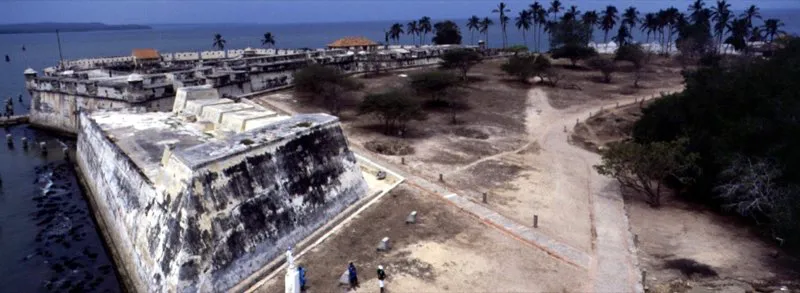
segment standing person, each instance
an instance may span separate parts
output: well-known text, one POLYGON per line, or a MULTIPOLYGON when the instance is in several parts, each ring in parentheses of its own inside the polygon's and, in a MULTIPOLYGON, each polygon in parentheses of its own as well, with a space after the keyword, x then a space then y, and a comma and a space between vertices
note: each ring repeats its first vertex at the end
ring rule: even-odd
POLYGON ((377 271, 379 283, 380 291, 382 293, 386 292, 385 291, 385 285, 384 281, 386 277, 386 275, 382 265, 379 265, 377 271))
POLYGON ((348 270, 349 282, 351 289, 357 289, 359 286, 359 284, 357 276, 357 272, 356 268, 352 262, 350 262, 348 266, 348 270))
POLYGON ((300 283, 300 291, 303 292, 305 291, 306 283, 305 273, 305 269, 301 266, 298 266, 297 270, 298 270, 299 279, 300 283))

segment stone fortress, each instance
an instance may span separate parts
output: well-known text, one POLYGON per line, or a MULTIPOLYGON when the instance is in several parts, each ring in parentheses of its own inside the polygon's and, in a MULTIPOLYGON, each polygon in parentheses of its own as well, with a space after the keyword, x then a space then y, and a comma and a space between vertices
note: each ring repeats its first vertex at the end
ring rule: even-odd
POLYGON ((295 245, 338 216, 343 211, 375 191, 366 183, 375 181, 363 175, 366 169, 382 168, 355 156, 350 150, 337 118, 326 114, 283 115, 249 101, 246 97, 291 86, 293 72, 312 63, 336 67, 346 74, 439 64, 441 53, 461 46, 433 46, 420 48, 380 47, 366 39, 348 38, 336 42, 326 49, 297 51, 252 49, 209 52, 161 54, 151 49, 134 50, 132 56, 65 61, 56 67, 46 68, 42 77, 33 68, 25 71, 26 86, 32 96, 30 116, 31 125, 77 134, 76 162, 89 200, 127 289, 139 292, 217 292, 229 290, 256 274, 289 246, 295 245))
POLYGON ((298 242, 367 193, 367 187, 354 156, 349 150, 337 118, 326 114, 284 116, 246 101, 237 102, 220 97, 216 89, 207 85, 179 88, 172 112, 143 112, 137 109, 80 112, 76 162, 89 188, 99 216, 105 222, 106 234, 121 262, 116 264, 131 280, 136 291, 144 292, 183 291, 219 292, 228 289, 253 273, 291 245, 298 242))
POLYGON ((440 55, 445 51, 463 46, 382 46, 363 38, 344 38, 331 44, 326 49, 306 50, 246 49, 240 50, 164 53, 151 49, 135 49, 130 56, 86 59, 65 61, 54 67, 45 68, 42 75, 31 68, 24 72, 27 89, 32 98, 30 120, 33 125, 75 134, 78 129, 78 112, 83 111, 135 108, 140 108, 146 111, 170 111, 178 88, 199 85, 210 85, 226 98, 240 98, 290 87, 294 72, 312 63, 335 67, 345 74, 354 74, 377 70, 387 70, 438 64, 440 55))

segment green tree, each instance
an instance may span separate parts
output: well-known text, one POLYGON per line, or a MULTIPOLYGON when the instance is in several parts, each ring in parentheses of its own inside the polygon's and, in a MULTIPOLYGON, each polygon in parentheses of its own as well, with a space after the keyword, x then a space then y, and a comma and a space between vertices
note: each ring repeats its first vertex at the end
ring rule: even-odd
POLYGON ((506 15, 510 10, 504 2, 500 2, 497 7, 497 8, 492 10, 492 13, 499 13, 499 22, 501 26, 502 38, 502 45, 505 49, 507 45, 507 35, 506 30, 509 19, 506 15))
POLYGON ((293 81, 295 89, 299 96, 307 98, 313 102, 321 102, 333 115, 338 115, 342 109, 342 98, 346 96, 349 92, 362 88, 363 85, 352 79, 346 76, 342 75, 335 69, 316 64, 312 64, 294 73, 293 81))
POLYGON ((408 122, 415 120, 425 120, 426 114, 422 110, 421 103, 411 95, 405 91, 398 89, 390 89, 388 91, 376 94, 368 94, 359 105, 359 114, 364 115, 371 115, 377 119, 384 127, 384 133, 388 135, 395 130, 405 133, 407 129, 408 122))
POLYGON ((639 17, 639 13, 635 7, 631 6, 624 11, 622 17, 622 22, 621 22, 623 26, 627 25, 629 29, 629 31, 632 31, 640 21, 641 21, 639 17))
POLYGON ((532 16, 534 27, 536 43, 536 52, 538 53, 540 49, 540 44, 542 31, 542 27, 546 22, 547 12, 539 2, 535 2, 530 5, 531 16, 532 16))
POLYGON ((655 13, 646 13, 641 25, 640 30, 646 33, 646 43, 650 43, 650 37, 651 35, 655 36, 655 34, 659 29, 659 24, 655 13))
POLYGON ((779 34, 786 34, 786 32, 780 29, 785 25, 782 21, 778 19, 772 18, 765 20, 763 27, 764 32, 765 36, 767 36, 769 40, 767 41, 771 44, 774 40, 774 37, 779 34))
POLYGON ((618 48, 615 54, 615 60, 620 61, 626 61, 631 62, 634 66, 635 71, 634 78, 634 87, 638 88, 644 66, 647 64, 648 54, 644 50, 639 44, 628 44, 618 48))
POLYGON ((616 42, 621 46, 625 46, 631 42, 632 36, 628 28, 628 26, 624 25, 620 25, 616 36, 612 37, 612 40, 616 42))
POLYGON ((416 44, 416 41, 415 36, 419 33, 419 29, 417 21, 412 21, 407 23, 406 28, 406 33, 410 35, 412 35, 412 44, 416 44))
POLYGON ((430 17, 426 16, 425 16, 420 19, 418 23, 420 31, 422 34, 422 38, 421 38, 419 43, 424 44, 427 40, 426 35, 432 31, 432 25, 430 17))
POLYGON ((696 168, 697 154, 685 152, 688 140, 684 139, 679 139, 671 142, 657 142, 642 144, 634 142, 620 142, 610 144, 607 149, 603 151, 601 164, 593 166, 599 174, 616 179, 622 187, 629 188, 645 195, 648 203, 657 208, 661 202, 662 186, 666 179, 675 178, 687 180, 679 175, 687 170, 696 168))
MULTIPOLYGON (((698 165, 701 172, 686 172, 680 176, 691 177, 691 182, 673 185, 682 195, 715 207, 736 205, 747 200, 743 192, 764 192, 784 194, 775 199, 779 209, 756 211, 760 223, 757 227, 767 236, 780 237, 786 241, 785 246, 800 248, 800 192, 800 157, 797 151, 800 147, 800 121, 795 118, 800 107, 800 83, 795 82, 800 73, 800 39, 790 38, 778 48, 770 58, 753 58, 743 62, 724 63, 717 66, 702 66, 685 73, 685 88, 682 92, 657 99, 643 111, 643 115, 633 128, 633 140, 639 143, 666 142, 685 136, 688 140, 687 149, 699 155, 698 165), (753 177, 771 178, 772 185, 752 185, 753 182, 765 181, 753 177), (738 183, 741 188, 727 188, 738 183), (725 188, 734 192, 726 196, 725 188)), ((747 18, 734 20, 747 32, 747 18)))
POLYGON ((617 66, 612 59, 601 57, 594 57, 588 61, 589 66, 600 71, 603 75, 605 83, 611 83, 612 79, 612 74, 617 70, 617 66))
POLYGON ((480 32, 484 34, 485 36, 485 43, 488 48, 489 40, 489 27, 494 24, 492 20, 487 17, 483 17, 485 18, 481 21, 480 27, 481 26, 480 32))
POLYGON ((614 28, 619 17, 617 15, 618 11, 615 6, 609 5, 603 12, 600 22, 600 27, 604 32, 604 38, 603 42, 607 44, 608 38, 608 33, 614 28))
POLYGON ((747 21, 744 17, 739 19, 733 19, 728 26, 728 30, 729 36, 725 41, 726 44, 730 44, 735 50, 747 52, 747 40, 748 32, 747 21))
POLYGON ((589 34, 592 38, 589 38, 591 42, 593 38, 594 29, 594 26, 598 24, 599 19, 598 15, 596 11, 592 10, 593 11, 588 11, 583 14, 582 19, 583 23, 589 26, 589 34))
POLYGON ((461 44, 462 40, 460 30, 458 26, 455 22, 448 20, 436 23, 434 26, 434 32, 435 34, 432 40, 435 44, 439 45, 452 44, 461 44))
POLYGON ((264 34, 262 39, 261 42, 262 46, 267 46, 274 47, 275 43, 275 39, 273 34, 270 32, 268 32, 264 34))
POLYGON ((566 21, 573 20, 578 20, 579 15, 580 17, 580 12, 575 5, 573 5, 562 15, 562 20, 568 20, 566 21))
POLYGON ((532 18, 530 12, 527 10, 523 10, 519 12, 519 15, 515 19, 515 24, 518 29, 522 32, 523 38, 523 43, 526 47, 528 45, 527 43, 526 32, 530 29, 532 22, 532 18))
POLYGON ((563 20, 555 24, 551 22, 549 26, 552 58, 556 59, 565 58, 570 59, 573 67, 576 66, 577 61, 588 58, 598 53, 587 45, 591 37, 589 25, 577 20, 563 20))
POLYGON ((456 49, 452 50, 449 50, 444 53, 441 58, 442 60, 442 67, 452 69, 457 69, 461 72, 462 80, 466 81, 468 71, 475 65, 482 61, 482 56, 477 52, 472 50, 466 49, 456 49))
POLYGON ((428 96, 432 105, 442 105, 448 108, 451 115, 451 122, 455 124, 457 121, 457 112, 468 107, 463 97, 467 94, 458 89, 460 82, 459 77, 447 71, 430 71, 414 74, 409 77, 410 82, 409 85, 419 95, 428 96))
POLYGON ((431 101, 438 102, 444 99, 448 91, 460 84, 459 77, 449 72, 436 70, 437 71, 427 71, 413 74, 409 76, 409 86, 419 95, 429 97, 431 101))
POLYGON ((547 11, 554 14, 553 15, 552 21, 556 21, 558 18, 558 14, 563 8, 563 7, 562 3, 558 0, 552 0, 550 6, 547 11))
POLYGON ((761 10, 754 5, 750 5, 740 16, 740 17, 745 19, 748 27, 752 27, 752 20, 755 19, 761 19, 760 11, 761 10))
POLYGON ((716 5, 712 11, 712 19, 714 22, 714 32, 716 36, 717 40, 717 51, 722 43, 723 45, 723 38, 725 31, 727 28, 732 16, 730 9, 730 4, 728 4, 726 0, 718 0, 716 5))
POLYGON ((221 34, 218 33, 214 35, 213 47, 219 50, 224 50, 226 42, 221 35, 221 34))
POLYGON ((501 65, 501 70, 510 75, 516 77, 520 82, 528 83, 530 77, 539 76, 541 80, 544 80, 547 72, 552 65, 545 55, 536 55, 530 54, 528 55, 512 56, 507 62, 501 65))
POLYGON ((390 28, 389 31, 389 35, 390 39, 395 40, 395 43, 398 44, 401 36, 404 32, 402 24, 398 23, 394 23, 390 28))
POLYGON ((476 31, 480 31, 481 25, 481 21, 479 17, 475 15, 474 15, 468 20, 467 27, 471 34, 471 44, 473 45, 475 44, 474 37, 474 32, 476 31))

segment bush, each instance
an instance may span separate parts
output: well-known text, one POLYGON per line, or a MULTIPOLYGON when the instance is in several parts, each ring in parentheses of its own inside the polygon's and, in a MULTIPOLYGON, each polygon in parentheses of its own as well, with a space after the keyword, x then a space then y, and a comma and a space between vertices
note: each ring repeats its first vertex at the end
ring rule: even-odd
POLYGON ((551 57, 555 59, 568 58, 571 62, 572 66, 575 67, 578 61, 587 59, 598 55, 596 50, 587 46, 581 45, 565 45, 551 50, 551 57))
POLYGON ((446 71, 428 71, 414 74, 409 76, 409 86, 419 95, 428 96, 433 100, 438 100, 442 99, 450 88, 457 86, 460 82, 458 76, 446 71))
POLYGON ((442 67, 450 69, 451 68, 460 70, 462 74, 462 80, 466 81, 469 69, 483 60, 481 54, 476 51, 468 49, 452 49, 454 50, 449 50, 444 53, 441 58, 442 60, 442 67))
POLYGON ((589 65, 593 68, 599 70, 603 75, 605 83, 610 83, 612 79, 611 80, 612 75, 616 70, 617 68, 613 60, 607 58, 601 57, 596 57, 589 60, 589 65))
POLYGON ((390 134, 394 130, 398 130, 401 134, 406 132, 407 123, 412 120, 423 120, 427 117, 422 110, 421 103, 406 91, 398 89, 391 89, 383 93, 367 95, 359 106, 359 114, 371 114, 383 124, 385 134, 390 134))
POLYGON ((508 74, 514 76, 519 80, 526 83, 530 77, 539 76, 543 81, 547 71, 551 66, 550 60, 546 57, 542 55, 528 55, 524 56, 512 56, 505 64, 501 65, 501 69, 508 74))
POLYGON ((336 69, 315 64, 306 67, 294 73, 294 79, 295 91, 300 95, 314 101, 322 102, 327 109, 336 116, 341 110, 341 98, 351 91, 361 89, 363 85, 355 80, 340 74, 336 69))
POLYGON ((615 56, 615 60, 620 61, 626 61, 630 62, 634 65, 635 71, 635 75, 634 86, 638 88, 638 83, 641 78, 641 73, 648 59, 648 55, 640 45, 636 44, 629 44, 620 47, 616 52, 615 56))
POLYGON ((432 42, 438 45, 451 44, 461 44, 462 38, 458 25, 452 21, 448 20, 436 23, 434 26, 434 37, 432 38, 432 42))

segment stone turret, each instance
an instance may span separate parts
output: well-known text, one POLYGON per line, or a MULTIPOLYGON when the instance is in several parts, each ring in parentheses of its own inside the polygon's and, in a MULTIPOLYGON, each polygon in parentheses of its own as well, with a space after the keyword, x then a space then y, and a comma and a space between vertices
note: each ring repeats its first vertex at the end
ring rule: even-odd
POLYGON ((29 89, 35 88, 35 80, 38 74, 35 70, 31 68, 27 68, 23 73, 25 78, 26 88, 29 89))

